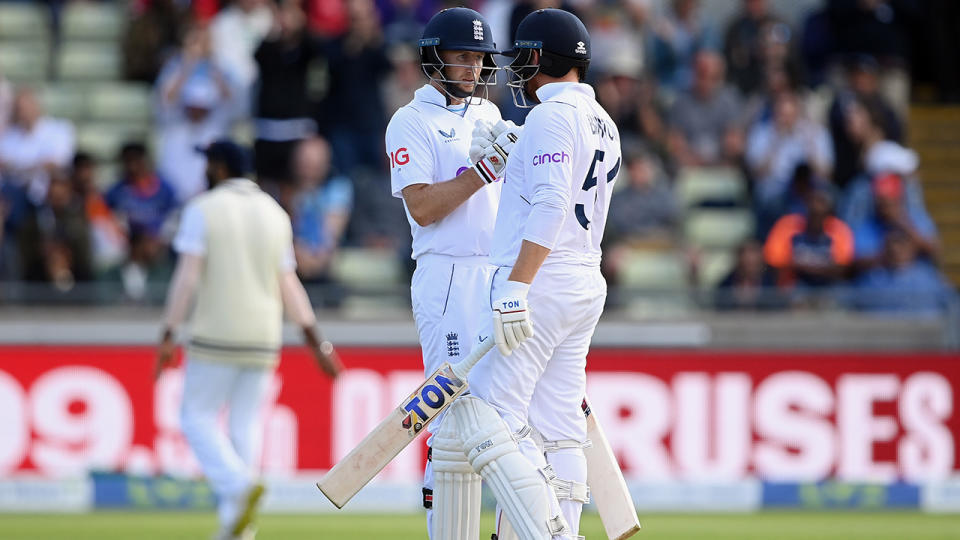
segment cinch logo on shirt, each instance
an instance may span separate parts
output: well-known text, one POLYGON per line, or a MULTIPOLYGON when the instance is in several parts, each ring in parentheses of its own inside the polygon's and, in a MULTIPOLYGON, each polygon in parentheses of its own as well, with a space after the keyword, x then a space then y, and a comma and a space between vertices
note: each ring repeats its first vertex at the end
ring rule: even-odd
POLYGON ((391 168, 404 165, 409 163, 410 159, 407 148, 401 147, 395 151, 390 153, 391 163, 391 168))
POLYGON ((537 166, 542 164, 570 162, 570 156, 565 152, 543 153, 539 153, 533 157, 533 165, 537 166))

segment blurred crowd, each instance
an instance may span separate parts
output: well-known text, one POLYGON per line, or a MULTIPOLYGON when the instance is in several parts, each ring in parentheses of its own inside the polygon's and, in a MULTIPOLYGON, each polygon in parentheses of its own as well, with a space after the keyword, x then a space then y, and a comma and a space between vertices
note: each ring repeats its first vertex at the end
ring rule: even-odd
MULTIPOLYGON (((734 250, 732 271, 710 284, 710 304, 718 309, 774 309, 827 304, 880 313, 937 314, 954 293, 937 267, 941 243, 922 196, 917 153, 904 146, 910 93, 910 41, 922 23, 917 2, 902 0, 831 0, 788 22, 765 0, 736 0, 737 14, 722 26, 706 17, 702 0, 571 0, 558 6, 575 12, 587 23, 594 46, 590 80, 623 135, 625 164, 610 211, 604 271, 616 285, 635 250, 656 249, 679 254, 690 289, 702 291, 702 250, 684 235, 684 204, 677 185, 687 170, 732 171, 748 185, 746 203, 719 196, 698 199, 697 207, 721 209, 744 204, 754 225, 734 250)), ((165 283, 172 265, 170 243, 182 204, 205 189, 204 157, 195 150, 247 126, 259 182, 292 216, 298 269, 306 283, 331 284, 331 263, 342 246, 395 250, 398 258, 409 257, 409 238, 401 205, 390 197, 383 135, 388 117, 424 83, 415 44, 426 21, 444 6, 467 4, 486 14, 504 47, 524 14, 557 1, 325 0, 139 0, 129 3, 130 19, 122 40, 124 77, 152 84, 155 138, 123 144, 117 177, 107 185, 97 180, 98 161, 77 145, 71 123, 47 116, 34 88, 14 86, 0 76, 0 280, 45 283, 67 295, 78 282, 107 283, 135 301, 149 295, 149 283, 165 283)), ((507 117, 522 123, 525 113, 499 88, 492 95, 507 117)))

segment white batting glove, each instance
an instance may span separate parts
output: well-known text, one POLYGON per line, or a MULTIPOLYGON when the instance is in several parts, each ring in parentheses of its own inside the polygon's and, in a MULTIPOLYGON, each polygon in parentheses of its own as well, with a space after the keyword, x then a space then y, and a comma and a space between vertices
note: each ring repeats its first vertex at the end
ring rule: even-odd
POLYGON ((471 145, 469 153, 474 169, 484 182, 488 184, 493 182, 502 175, 506 165, 507 155, 500 146, 484 137, 480 136, 473 139, 471 145))
POLYGON ((503 152, 509 156, 512 152, 512 150, 522 131, 522 126, 517 126, 514 122, 501 120, 493 125, 485 124, 489 131, 491 141, 498 145, 503 152))
POLYGON ((503 286, 504 295, 493 303, 493 324, 494 340, 501 354, 508 356, 524 341, 534 335, 533 327, 526 298, 530 285, 514 281, 506 281, 503 286))
POLYGON ((475 140, 481 138, 494 142, 496 139, 496 135, 493 131, 493 125, 482 119, 476 121, 472 134, 472 139, 475 140))

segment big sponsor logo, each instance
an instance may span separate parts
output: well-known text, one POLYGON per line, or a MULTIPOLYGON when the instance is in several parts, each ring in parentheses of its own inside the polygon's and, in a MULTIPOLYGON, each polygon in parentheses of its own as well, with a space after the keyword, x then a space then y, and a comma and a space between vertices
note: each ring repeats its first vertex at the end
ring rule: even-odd
POLYGON ((406 147, 402 147, 390 153, 391 164, 391 168, 406 165, 410 160, 408 149, 406 147))
POLYGON ((537 166, 556 163, 566 163, 570 162, 570 155, 564 151, 562 152, 546 152, 540 151, 532 158, 532 165, 537 166))
MULTIPOLYGON (((588 356, 587 391, 591 411, 600 421, 628 479, 646 482, 698 481, 721 482, 758 478, 767 482, 815 485, 827 480, 856 485, 941 482, 960 475, 957 447, 960 442, 960 356, 931 354, 785 353, 704 352, 593 348, 588 356)), ((183 370, 169 370, 155 382, 151 374, 154 352, 151 347, 61 347, 0 346, 0 476, 26 473, 43 478, 78 477, 91 469, 193 476, 200 471, 179 430, 183 370)), ((410 430, 419 422, 421 432, 436 410, 466 388, 443 370, 424 384, 421 349, 412 347, 341 347, 340 354, 350 368, 333 382, 318 371, 307 349, 285 348, 278 372, 272 377, 265 407, 263 470, 267 475, 329 469, 401 403, 409 407, 410 430)), ((394 482, 417 482, 426 454, 422 435, 390 464, 380 477, 394 482)), ((860 491, 870 501, 874 492, 860 491)))
POLYGON ((445 364, 430 377, 428 381, 409 397, 403 405, 403 409, 409 413, 402 421, 402 426, 413 436, 421 431, 437 414, 446 404, 456 398, 466 387, 465 383, 454 375, 449 364, 445 364))

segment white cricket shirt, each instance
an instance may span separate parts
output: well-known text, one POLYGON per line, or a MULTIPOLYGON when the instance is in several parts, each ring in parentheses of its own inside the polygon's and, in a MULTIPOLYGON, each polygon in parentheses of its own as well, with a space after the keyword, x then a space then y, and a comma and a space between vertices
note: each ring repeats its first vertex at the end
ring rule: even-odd
MULTIPOLYGON (((414 99, 394 114, 386 130, 386 148, 391 167, 391 187, 393 196, 402 198, 402 190, 412 184, 430 184, 451 180, 470 167, 469 150, 475 123, 479 118, 494 124, 501 119, 499 109, 487 100, 474 98, 464 114, 460 108, 448 109, 445 96, 428 83, 416 91, 414 99)), ((446 217, 426 227, 418 225, 412 217, 404 200, 404 206, 413 237, 412 258, 416 259, 426 253, 454 256, 487 256, 489 252, 502 184, 498 181, 482 188, 446 217)))
POLYGON ((552 249, 544 264, 560 263, 599 266, 601 258, 600 247, 615 180, 622 163, 619 132, 609 115, 596 101, 593 88, 586 84, 565 82, 544 85, 536 92, 540 102, 527 116, 523 132, 508 159, 490 259, 496 266, 514 266, 523 239, 552 249))

